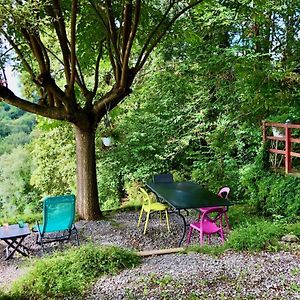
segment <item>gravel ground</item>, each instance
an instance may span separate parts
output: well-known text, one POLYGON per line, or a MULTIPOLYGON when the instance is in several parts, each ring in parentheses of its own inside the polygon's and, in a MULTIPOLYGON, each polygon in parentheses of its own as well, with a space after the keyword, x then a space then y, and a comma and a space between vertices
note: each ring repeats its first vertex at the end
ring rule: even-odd
MULTIPOLYGON (((191 300, 204 299, 300 299, 300 256, 295 252, 266 253, 262 252, 258 254, 238 253, 228 251, 219 257, 193 253, 185 254, 176 254, 145 258, 140 266, 131 270, 125 270, 117 275, 104 277, 99 280, 86 292, 84 299, 88 300, 93 299, 187 299, 191 300)), ((170 215, 171 232, 168 234, 164 221, 161 225, 158 218, 153 217, 150 221, 146 236, 142 234, 143 226, 137 228, 138 212, 124 212, 111 214, 101 221, 81 221, 76 224, 80 235, 80 243, 91 242, 98 244, 111 244, 138 250, 145 250, 177 247, 182 230, 182 220, 174 214, 170 215)), ((27 272, 30 259, 41 256, 43 251, 34 242, 34 235, 27 237, 25 245, 31 248, 32 252, 31 258, 26 259, 17 255, 12 259, 4 261, 3 255, 0 260, 0 288, 7 289, 13 281, 21 275, 27 272)), ((61 248, 58 243, 47 247, 48 252, 61 248)), ((195 233, 191 243, 198 243, 198 237, 195 233)), ((5 245, 0 243, 0 252, 4 250, 5 245)), ((217 237, 211 243, 219 243, 217 237)), ((69 247, 73 243, 67 243, 64 247, 69 247)), ((191 215, 188 220, 195 219, 191 215)))

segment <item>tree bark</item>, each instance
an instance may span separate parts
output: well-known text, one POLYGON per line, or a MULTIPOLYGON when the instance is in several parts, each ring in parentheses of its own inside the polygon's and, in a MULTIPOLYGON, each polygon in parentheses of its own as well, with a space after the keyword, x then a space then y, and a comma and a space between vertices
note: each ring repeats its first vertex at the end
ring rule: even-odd
POLYGON ((95 129, 83 129, 75 125, 74 126, 76 141, 77 179, 77 210, 79 217, 85 220, 95 220, 101 218, 101 213, 98 198, 98 192, 96 172, 95 144, 95 129))

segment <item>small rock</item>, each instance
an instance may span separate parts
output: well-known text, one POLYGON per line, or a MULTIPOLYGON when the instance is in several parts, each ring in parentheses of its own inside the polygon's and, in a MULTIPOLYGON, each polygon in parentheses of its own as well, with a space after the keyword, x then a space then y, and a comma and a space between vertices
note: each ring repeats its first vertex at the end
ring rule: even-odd
POLYGON ((299 238, 295 235, 291 234, 286 234, 288 235, 284 235, 281 240, 281 241, 290 243, 299 242, 299 238))

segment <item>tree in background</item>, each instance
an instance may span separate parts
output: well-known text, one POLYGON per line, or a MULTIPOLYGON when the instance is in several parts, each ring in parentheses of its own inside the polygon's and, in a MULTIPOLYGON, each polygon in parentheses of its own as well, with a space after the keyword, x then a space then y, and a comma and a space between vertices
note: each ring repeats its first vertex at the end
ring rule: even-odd
POLYGON ((73 124, 76 140, 77 176, 77 208, 80 217, 86 219, 97 219, 100 215, 96 174, 95 151, 95 130, 104 116, 130 94, 133 81, 148 59, 153 50, 166 34, 175 21, 196 5, 203 1, 157 1, 113 1, 109 0, 98 1, 88 0, 80 2, 76 0, 68 1, 53 0, 47 1, 32 0, 28 1, 0 1, 0 36, 11 46, 18 58, 15 64, 20 64, 35 85, 39 100, 30 101, 19 97, 6 87, 0 86, 0 97, 3 101, 35 114, 54 119, 67 121, 73 124))
MULTIPOLYGON (((161 45, 145 77, 139 77, 139 83, 130 99, 118 107, 121 111, 115 121, 116 146, 104 154, 101 163, 114 168, 115 173, 109 172, 101 181, 110 183, 111 190, 105 192, 115 196, 120 189, 118 184, 127 191, 127 182, 147 181, 154 172, 171 172, 179 179, 196 181, 216 191, 223 185, 230 185, 235 199, 243 199, 254 202, 258 212, 270 214, 270 209, 273 205, 272 213, 278 213, 287 199, 278 194, 291 180, 262 168, 261 141, 261 121, 268 118, 273 114, 299 117, 299 77, 293 71, 298 62, 299 54, 299 37, 300 29, 295 21, 299 15, 300 0, 296 0, 276 6, 275 2, 245 1, 222 1, 206 2, 194 10, 190 22, 179 21, 161 45), (292 20, 294 34, 286 35, 287 26, 280 20, 284 19, 292 20), (265 187, 257 182, 267 182, 262 180, 263 176, 270 179, 265 187), (289 56, 284 55, 287 43, 290 47, 289 56), (253 24, 261 29, 253 35, 253 24), (270 190, 275 190, 278 196, 271 196, 270 190), (275 205, 275 199, 280 199, 280 205, 275 205), (264 204, 266 209, 260 209, 264 204), (271 39, 275 42, 267 43, 271 39), (274 183, 270 189, 272 179, 274 183)), ((296 187, 289 195, 289 208, 298 206, 296 187)))

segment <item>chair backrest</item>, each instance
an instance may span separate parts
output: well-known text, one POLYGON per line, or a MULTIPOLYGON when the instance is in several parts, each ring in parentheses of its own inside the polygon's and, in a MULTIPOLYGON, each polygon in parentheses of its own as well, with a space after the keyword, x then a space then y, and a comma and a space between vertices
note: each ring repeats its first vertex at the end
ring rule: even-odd
POLYGON ((153 176, 153 182, 156 183, 170 183, 174 182, 173 175, 171 173, 167 173, 165 174, 157 174, 153 176))
POLYGON ((60 196, 56 196, 48 197, 44 198, 43 207, 43 233, 48 232, 54 232, 66 230, 70 230, 74 222, 75 214, 75 195, 62 195, 60 196))
POLYGON ((219 190, 218 195, 219 196, 226 199, 228 198, 230 192, 230 188, 228 187, 223 187, 219 190))
POLYGON ((147 192, 145 191, 146 190, 140 187, 139 189, 142 194, 143 198, 143 206, 148 205, 150 206, 151 202, 151 199, 147 192))
POLYGON ((213 208, 209 208, 203 212, 200 223, 207 222, 218 223, 220 228, 222 228, 222 217, 226 210, 224 207, 211 207, 213 208))

